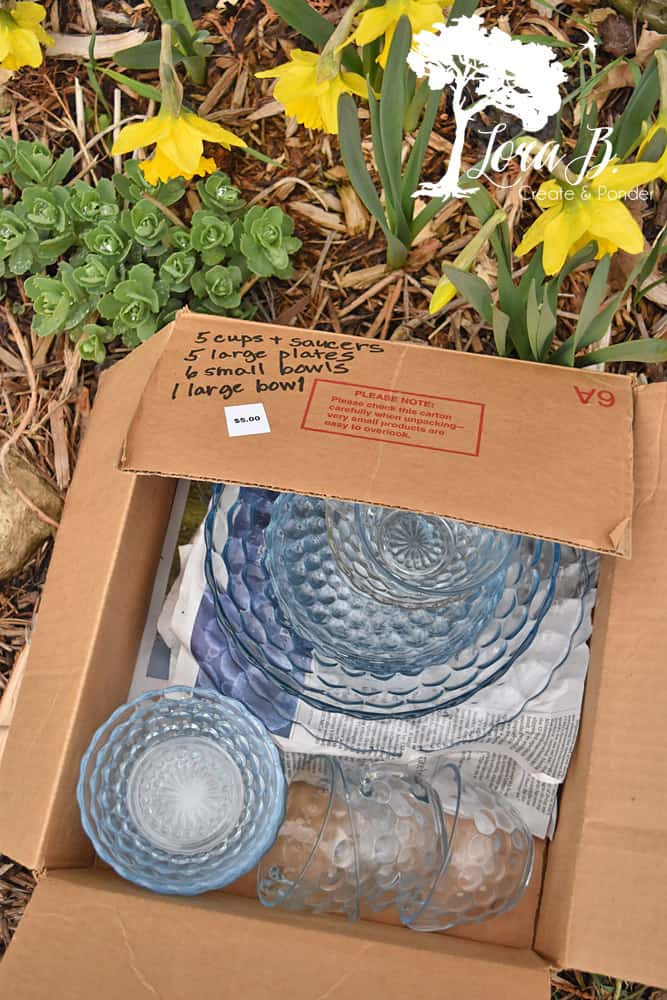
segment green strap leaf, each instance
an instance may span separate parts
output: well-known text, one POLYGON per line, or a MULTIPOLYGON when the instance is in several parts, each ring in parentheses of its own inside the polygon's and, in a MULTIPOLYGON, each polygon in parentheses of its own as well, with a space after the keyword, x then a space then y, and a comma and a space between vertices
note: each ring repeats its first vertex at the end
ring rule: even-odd
POLYGON ((646 338, 616 344, 590 352, 577 358, 575 364, 579 367, 608 362, 630 361, 648 363, 658 363, 667 361, 667 341, 657 338, 646 338))
POLYGON ((457 290, 475 309, 486 323, 493 325, 493 303, 491 293, 485 281, 476 275, 471 274, 452 265, 444 265, 443 270, 457 290))
POLYGON ((334 26, 315 10, 304 0, 270 0, 269 6, 290 26, 306 37, 319 48, 323 48, 327 40, 334 30, 334 26))
POLYGON ((573 358, 587 331, 601 307, 607 291, 607 283, 611 259, 610 255, 605 255, 593 272, 581 309, 575 330, 572 354, 573 358))
MULTIPOLYGON (((640 135, 643 123, 649 120, 659 98, 659 84, 656 58, 653 56, 647 66, 639 83, 635 88, 621 115, 617 121, 610 138, 615 154, 623 159, 636 143, 640 135)), ((661 47, 667 50, 667 42, 661 47)))
POLYGON ((338 108, 339 139, 342 158, 352 184, 368 211, 373 215, 380 226, 387 240, 389 253, 393 260, 406 259, 408 248, 391 231, 380 200, 363 158, 357 110, 355 103, 350 94, 342 94, 339 99, 338 108))
MULTIPOLYGON (((380 125, 380 104, 369 85, 368 90, 368 97, 371 127, 371 132, 375 162, 382 187, 385 192, 389 191, 390 184, 382 140, 382 133, 380 125)), ((393 199, 387 196, 385 200, 386 212, 390 229, 395 232, 397 220, 393 199)))
POLYGON ((162 99, 161 91, 157 88, 131 78, 114 70, 97 65, 96 67, 97 71, 126 86, 140 96, 160 103, 162 99))
POLYGON ((391 203, 396 222, 395 226, 396 234, 407 246, 411 240, 407 221, 403 212, 401 196, 401 162, 403 135, 402 119, 406 103, 406 81, 407 65, 406 61, 410 48, 412 36, 409 18, 404 15, 399 20, 392 39, 386 66, 379 105, 379 120, 381 140, 386 170, 386 179, 385 200, 391 203))
POLYGON ((414 194, 419 184, 420 176, 430 138, 438 111, 442 91, 429 89, 423 116, 407 161, 401 188, 401 201, 404 216, 408 219, 412 219, 414 208, 414 194))
POLYGON ((500 356, 507 356, 508 352, 508 341, 507 334, 510 322, 510 317, 495 306, 492 307, 492 326, 496 350, 500 356))
POLYGON ((478 8, 479 0, 455 0, 447 20, 451 24, 459 18, 472 16, 478 8))

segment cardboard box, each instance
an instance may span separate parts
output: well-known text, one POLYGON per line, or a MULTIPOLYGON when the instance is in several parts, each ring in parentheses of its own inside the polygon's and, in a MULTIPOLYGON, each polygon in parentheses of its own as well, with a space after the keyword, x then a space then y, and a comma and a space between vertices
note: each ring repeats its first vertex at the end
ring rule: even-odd
POLYGON ((0 996, 21 1000, 222 997, 358 1000, 358 996, 441 998, 536 1000, 548 997, 548 967, 573 966, 658 985, 667 983, 666 722, 664 595, 667 584, 667 385, 635 386, 629 378, 470 356, 411 345, 385 343, 181 314, 175 323, 104 374, 68 498, 0 769, 0 850, 40 873, 37 889, 0 969, 0 996), (592 656, 578 747, 563 792, 556 839, 541 856, 531 888, 514 912, 458 933, 421 935, 386 923, 301 917, 264 910, 247 879, 229 891, 182 899, 141 891, 98 865, 79 823, 74 791, 81 756, 95 729, 127 695, 173 495, 175 475, 233 481, 410 507, 596 548, 605 551, 592 643, 592 656), (264 357, 210 358, 210 350, 263 352, 264 357), (263 370, 209 374, 204 369, 258 366, 263 370), (327 366, 314 371, 285 371, 298 365, 327 366))

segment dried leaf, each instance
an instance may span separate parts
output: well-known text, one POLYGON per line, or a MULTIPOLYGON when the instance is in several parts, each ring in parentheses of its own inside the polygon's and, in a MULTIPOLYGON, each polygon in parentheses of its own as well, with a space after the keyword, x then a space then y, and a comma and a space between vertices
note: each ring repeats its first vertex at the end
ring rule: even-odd
MULTIPOLYGON (((95 39, 94 53, 95 59, 110 59, 115 53, 143 43, 148 37, 148 32, 139 29, 121 33, 108 35, 97 35, 95 39)), ((90 45, 91 35, 76 35, 52 33, 54 44, 45 50, 46 56, 51 58, 72 59, 87 59, 90 45)))
POLYGON ((296 201, 290 202, 290 210, 302 215, 319 227, 325 229, 343 233, 347 232, 346 227, 341 220, 339 215, 325 210, 319 207, 306 202, 296 201))
POLYGON ((636 51, 636 60, 642 68, 646 66, 653 54, 662 46, 667 42, 667 35, 644 27, 639 38, 636 51))

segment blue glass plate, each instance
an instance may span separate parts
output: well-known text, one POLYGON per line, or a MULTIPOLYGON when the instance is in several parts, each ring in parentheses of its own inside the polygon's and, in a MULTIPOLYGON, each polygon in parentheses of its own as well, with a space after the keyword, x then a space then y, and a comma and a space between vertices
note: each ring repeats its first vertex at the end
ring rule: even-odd
MULTIPOLYGON (((441 662, 422 666, 397 663, 395 672, 384 675, 325 657, 299 636, 287 620, 274 591, 266 560, 266 536, 278 494, 249 487, 226 491, 217 486, 205 526, 207 548, 205 568, 220 625, 229 637, 231 650, 240 661, 250 661, 283 690, 321 711, 349 713, 359 718, 410 717, 460 705, 488 685, 497 682, 534 641, 539 625, 553 601, 560 558, 559 545, 524 538, 508 566, 504 589, 493 618, 472 644, 441 662)), ((322 530, 326 532, 324 501, 310 501, 321 506, 322 530)))

